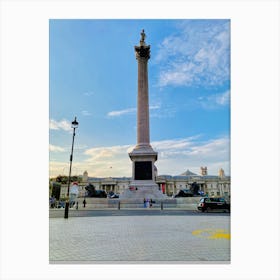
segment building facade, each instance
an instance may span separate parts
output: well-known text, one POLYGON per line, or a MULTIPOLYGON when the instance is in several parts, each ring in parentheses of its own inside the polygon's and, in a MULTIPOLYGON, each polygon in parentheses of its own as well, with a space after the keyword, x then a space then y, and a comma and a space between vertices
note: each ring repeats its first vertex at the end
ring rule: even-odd
MULTIPOLYGON (((203 191, 205 195, 212 196, 222 196, 230 199, 231 189, 231 185, 230 176, 225 176, 223 169, 220 169, 217 176, 213 175, 207 175, 207 167, 201 167, 201 173, 202 174, 198 175, 188 170, 180 175, 176 176, 166 175, 160 175, 156 176, 156 183, 159 189, 165 194, 171 197, 175 195, 182 189, 190 189, 191 185, 195 183, 199 186, 199 190, 203 191)), ((98 190, 103 190, 107 192, 112 191, 121 194, 130 187, 132 182, 132 178, 126 177, 115 177, 99 178, 89 177, 87 171, 85 171, 82 177, 82 181, 79 185, 79 196, 81 197, 86 195, 86 191, 85 187, 90 183, 98 190)), ((65 198, 67 194, 67 185, 61 185, 60 198, 65 198)))

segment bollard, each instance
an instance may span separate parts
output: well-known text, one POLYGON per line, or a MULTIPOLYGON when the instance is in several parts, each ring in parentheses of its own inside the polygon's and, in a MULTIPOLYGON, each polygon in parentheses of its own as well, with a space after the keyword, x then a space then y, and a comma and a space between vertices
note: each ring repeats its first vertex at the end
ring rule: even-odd
POLYGON ((163 210, 163 202, 161 202, 161 210, 163 210))
POLYGON ((120 210, 120 200, 118 203, 118 210, 120 210))

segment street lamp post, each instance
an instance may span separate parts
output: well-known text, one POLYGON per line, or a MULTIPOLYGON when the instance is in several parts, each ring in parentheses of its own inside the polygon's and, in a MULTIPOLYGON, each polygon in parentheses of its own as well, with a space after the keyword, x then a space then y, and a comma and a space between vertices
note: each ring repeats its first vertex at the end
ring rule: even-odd
POLYGON ((72 149, 71 150, 70 161, 69 176, 68 181, 67 194, 65 208, 64 218, 68 218, 69 206, 69 194, 70 190, 71 174, 72 165, 73 155, 74 140, 75 134, 75 130, 78 126, 78 123, 75 116, 74 122, 73 120, 71 127, 73 128, 72 149))

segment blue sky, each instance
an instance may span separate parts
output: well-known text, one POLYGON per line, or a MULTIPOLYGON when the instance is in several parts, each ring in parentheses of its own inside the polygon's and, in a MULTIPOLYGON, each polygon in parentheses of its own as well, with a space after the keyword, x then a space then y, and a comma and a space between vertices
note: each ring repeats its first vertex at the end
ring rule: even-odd
POLYGON ((131 176, 132 168, 128 153, 136 144, 137 63, 134 52, 134 46, 139 44, 141 30, 145 28, 147 44, 151 45, 151 56, 149 64, 150 139, 153 147, 158 153, 158 160, 156 164, 159 174, 179 175, 188 169, 199 174, 201 166, 207 166, 209 175, 217 175, 219 168, 224 168, 226 175, 230 175, 230 20, 50 20, 49 24, 50 106, 50 176, 61 174, 68 174, 72 135, 71 123, 76 115, 79 124, 75 139, 73 166, 73 174, 82 174, 86 169, 90 176, 98 177, 115 176, 131 176))

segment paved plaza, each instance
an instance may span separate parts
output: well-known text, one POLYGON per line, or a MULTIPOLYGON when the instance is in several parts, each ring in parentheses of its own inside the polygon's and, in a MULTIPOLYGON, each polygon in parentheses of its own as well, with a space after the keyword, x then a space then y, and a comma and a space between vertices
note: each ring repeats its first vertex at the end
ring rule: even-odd
POLYGON ((107 216, 85 217, 69 217, 69 219, 59 218, 50 218, 49 225, 49 257, 50 263, 162 263, 186 262, 199 263, 211 262, 218 263, 230 263, 230 216, 220 215, 195 215, 165 216, 147 215, 107 216))

